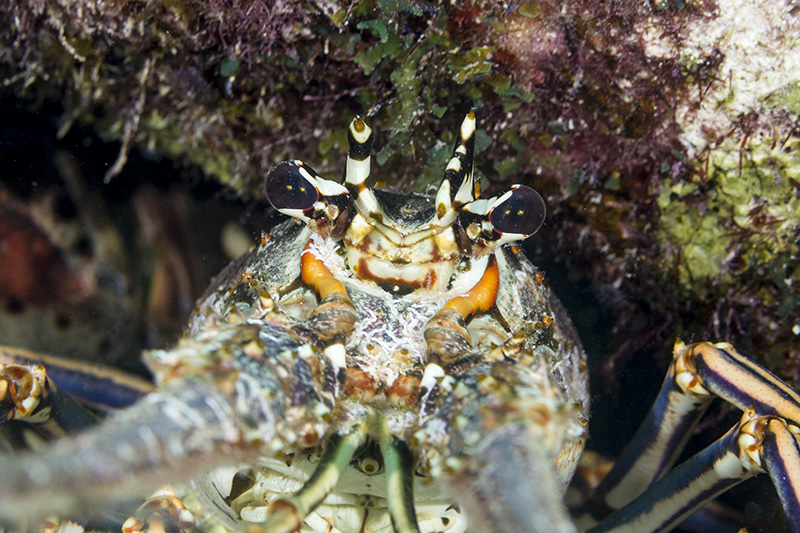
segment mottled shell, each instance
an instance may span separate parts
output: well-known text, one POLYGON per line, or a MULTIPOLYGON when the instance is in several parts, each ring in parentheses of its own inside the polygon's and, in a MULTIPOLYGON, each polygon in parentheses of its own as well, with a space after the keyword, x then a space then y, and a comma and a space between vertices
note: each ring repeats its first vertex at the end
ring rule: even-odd
MULTIPOLYGON (((501 280, 494 310, 475 317, 467 325, 475 347, 475 363, 438 381, 442 393, 438 401, 427 406, 424 395, 415 401, 427 359, 423 327, 448 299, 462 294, 476 282, 486 264, 479 258, 465 258, 457 265, 447 291, 417 290, 399 297, 374 283, 356 278, 347 267, 341 242, 316 236, 303 224, 292 220, 275 227, 250 254, 231 264, 213 283, 190 324, 189 334, 197 337, 227 321, 258 321, 269 315, 271 321, 308 338, 307 354, 309 377, 318 371, 319 347, 303 322, 316 305, 316 295, 300 279, 300 256, 311 238, 311 250, 345 286, 359 317, 347 344, 347 385, 330 412, 321 414, 317 438, 300 438, 278 459, 264 462, 285 481, 285 493, 296 489, 309 476, 308 466, 298 462, 293 473, 276 464, 292 454, 312 458, 327 435, 346 432, 357 420, 376 412, 393 435, 409 444, 417 460, 418 484, 414 486, 418 501, 450 501, 430 479, 449 484, 472 476, 471 457, 485 435, 508 424, 521 424, 540 441, 556 466, 556 481, 563 489, 573 473, 584 442, 588 407, 588 387, 585 356, 576 332, 561 305, 544 281, 544 274, 515 249, 506 246, 496 252, 501 280)), ((376 191, 383 206, 394 218, 410 225, 430 217, 433 210, 433 197, 376 191)), ((362 491, 360 502, 370 500, 371 507, 386 494, 379 472, 369 475, 353 470, 357 480, 337 489, 338 504, 358 507, 356 500, 344 498, 342 494, 362 491)), ((213 476, 214 489, 199 483, 201 496, 229 490, 232 470, 213 476)), ((319 402, 295 398, 295 408, 320 409, 319 402)), ((229 515, 224 518, 225 527, 241 529, 237 516, 229 515)), ((211 503, 220 508, 221 499, 211 503)))

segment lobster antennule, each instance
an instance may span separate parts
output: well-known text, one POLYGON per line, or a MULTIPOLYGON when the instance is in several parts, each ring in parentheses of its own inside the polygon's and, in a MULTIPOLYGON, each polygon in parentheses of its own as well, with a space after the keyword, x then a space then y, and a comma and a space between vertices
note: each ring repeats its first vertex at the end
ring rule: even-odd
POLYGON ((372 130, 360 117, 356 117, 350 124, 348 130, 348 143, 349 147, 345 172, 345 184, 355 200, 355 204, 359 212, 366 216, 371 217, 381 212, 380 206, 371 188, 372 183, 370 177, 371 155, 373 136, 372 130))
POLYGON ((474 182, 474 157, 476 126, 476 117, 475 110, 471 109, 462 122, 452 156, 447 165, 442 182, 438 190, 435 202, 436 210, 436 216, 443 227, 452 224, 460 208, 479 197, 479 191, 474 182))

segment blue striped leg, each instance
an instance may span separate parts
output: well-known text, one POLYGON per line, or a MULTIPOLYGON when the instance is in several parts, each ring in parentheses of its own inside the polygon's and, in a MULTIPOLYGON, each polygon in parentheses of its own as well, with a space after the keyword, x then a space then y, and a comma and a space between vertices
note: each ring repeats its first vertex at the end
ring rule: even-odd
POLYGON ((768 371, 741 355, 728 343, 700 343, 689 346, 677 341, 675 347, 673 362, 655 404, 642 426, 611 471, 599 486, 595 496, 584 508, 580 526, 589 527, 596 520, 612 512, 618 511, 591 531, 666 531, 718 494, 751 476, 765 471, 769 472, 781 498, 791 529, 800 532, 800 454, 797 440, 800 433, 800 395, 768 371), (692 430, 714 397, 719 397, 746 411, 742 421, 720 440, 667 475, 692 430))

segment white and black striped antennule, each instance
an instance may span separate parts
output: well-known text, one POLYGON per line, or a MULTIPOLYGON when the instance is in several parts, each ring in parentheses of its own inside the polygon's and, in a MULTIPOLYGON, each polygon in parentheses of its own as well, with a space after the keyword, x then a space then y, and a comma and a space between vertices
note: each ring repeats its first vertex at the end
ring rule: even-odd
POLYGON ((360 117, 356 117, 350 124, 348 130, 348 152, 344 183, 354 198, 358 212, 365 216, 373 218, 380 218, 382 210, 371 188, 372 184, 370 178, 371 154, 373 139, 372 129, 360 117))
POLYGON ((474 180, 474 156, 476 125, 476 115, 474 107, 468 113, 462 122, 456 142, 453 154, 447 165, 442 182, 438 190, 435 203, 437 216, 440 226, 447 226, 453 223, 461 207, 477 199, 480 192, 474 180))

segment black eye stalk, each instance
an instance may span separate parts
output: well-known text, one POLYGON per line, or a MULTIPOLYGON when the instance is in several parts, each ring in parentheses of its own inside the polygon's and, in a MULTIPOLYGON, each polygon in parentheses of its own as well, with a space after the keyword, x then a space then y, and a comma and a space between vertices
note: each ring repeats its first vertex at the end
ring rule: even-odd
POLYGON ((519 235, 522 240, 536 233, 544 223, 546 212, 546 207, 543 199, 537 191, 527 186, 517 185, 498 199, 498 203, 489 210, 489 219, 495 232, 501 235, 519 235))
POLYGON ((496 198, 475 200, 464 206, 459 216, 460 225, 465 231, 467 237, 472 241, 482 238, 488 241, 493 241, 495 246, 526 239, 537 232, 544 223, 546 212, 545 202, 539 193, 530 187, 523 185, 515 185, 508 191, 496 198))
POLYGON ((314 225, 315 231, 338 239, 344 234, 354 214, 352 197, 345 187, 333 181, 322 178, 310 167, 303 162, 295 160, 280 163, 269 172, 265 185, 267 199, 275 209, 284 214, 314 225))
POLYGON ((291 162, 286 161, 279 164, 270 171, 267 177, 265 187, 269 202, 279 211, 291 211, 291 216, 297 216, 300 212, 307 217, 319 198, 319 193, 315 184, 302 173, 310 174, 309 169, 303 163, 291 162))

